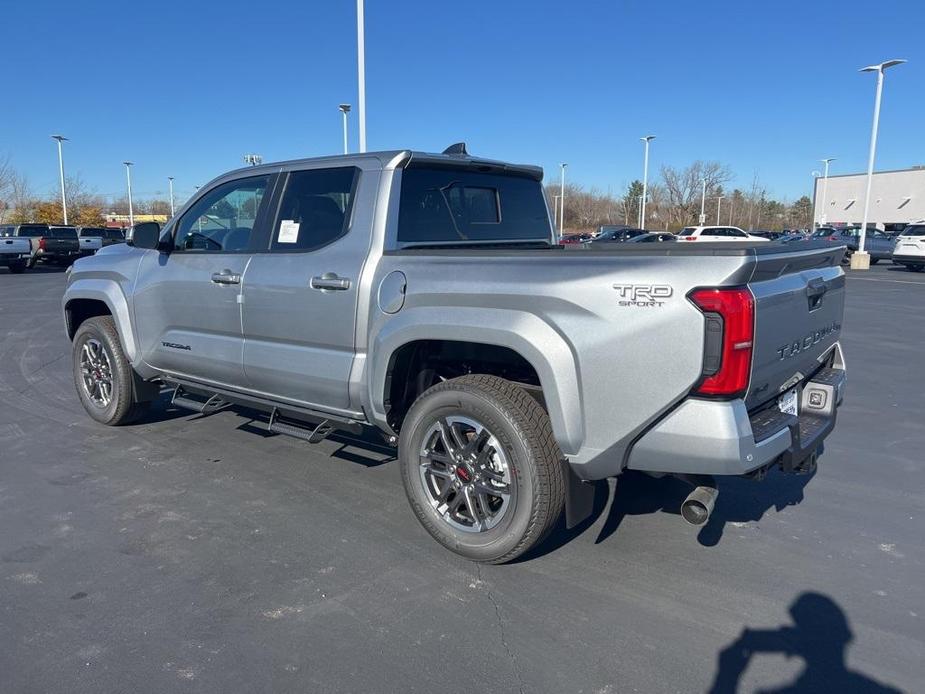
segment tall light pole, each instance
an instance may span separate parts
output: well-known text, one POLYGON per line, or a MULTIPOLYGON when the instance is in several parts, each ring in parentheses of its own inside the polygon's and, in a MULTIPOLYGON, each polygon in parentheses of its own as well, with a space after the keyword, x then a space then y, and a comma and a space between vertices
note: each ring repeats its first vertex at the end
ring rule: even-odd
POLYGON ((644 143, 644 169, 643 186, 641 210, 641 219, 640 228, 645 229, 645 214, 647 199, 647 181, 649 154, 649 145, 651 140, 656 138, 652 135, 648 135, 640 138, 644 143))
POLYGON ((366 113, 365 82, 365 47, 364 24, 364 0, 357 0, 357 29, 358 63, 358 109, 359 131, 359 150, 362 154, 366 152, 366 113))
POLYGON ((827 182, 830 162, 835 161, 835 158, 827 158, 820 160, 824 164, 823 183, 823 190, 821 204, 820 226, 824 226, 826 223, 826 218, 827 186, 827 182))
POLYGON ((174 190, 173 185, 174 177, 170 176, 168 177, 169 187, 169 192, 170 212, 172 218, 175 213, 174 194, 174 190))
POLYGON ((565 170, 568 164, 566 163, 560 163, 560 216, 559 233, 560 238, 564 232, 565 202, 565 170))
POLYGON ((717 227, 720 223, 720 218, 721 202, 723 198, 724 200, 724 196, 717 196, 716 201, 717 199, 717 208, 716 220, 717 227))
POLYGON ((63 150, 62 145, 63 141, 69 140, 64 136, 59 134, 57 135, 52 135, 51 138, 57 141, 59 165, 59 170, 63 218, 63 222, 66 226, 68 223, 68 219, 65 188, 65 183, 63 161, 63 150))
POLYGON ((852 255, 852 269, 869 269, 869 256, 865 250, 866 231, 869 214, 869 206, 872 183, 872 177, 875 157, 884 74, 885 69, 907 62, 902 59, 893 59, 880 64, 864 67, 859 71, 864 72, 877 72, 877 84, 873 120, 870 143, 863 222, 861 226, 858 252, 852 255), (855 260, 854 255, 861 256, 855 260))
POLYGON ((342 113, 343 117, 343 149, 345 155, 349 153, 348 144, 348 117, 347 115, 351 109, 351 105, 343 103, 339 105, 339 109, 342 113))
POLYGON ((704 225, 706 220, 705 211, 706 189, 706 179, 702 177, 702 193, 701 210, 699 220, 700 225, 704 225))
POLYGON ((131 179, 131 167, 134 163, 130 161, 125 161, 122 163, 126 166, 127 184, 128 203, 129 209, 129 223, 130 227, 134 225, 131 179))

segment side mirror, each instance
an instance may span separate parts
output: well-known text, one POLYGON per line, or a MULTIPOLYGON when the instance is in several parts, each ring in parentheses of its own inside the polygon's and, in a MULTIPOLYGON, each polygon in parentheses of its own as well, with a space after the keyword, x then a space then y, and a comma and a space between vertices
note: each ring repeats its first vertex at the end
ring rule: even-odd
POLYGON ((161 228, 159 222, 144 222, 136 224, 129 229, 126 239, 128 244, 135 247, 154 250, 159 248, 161 228))

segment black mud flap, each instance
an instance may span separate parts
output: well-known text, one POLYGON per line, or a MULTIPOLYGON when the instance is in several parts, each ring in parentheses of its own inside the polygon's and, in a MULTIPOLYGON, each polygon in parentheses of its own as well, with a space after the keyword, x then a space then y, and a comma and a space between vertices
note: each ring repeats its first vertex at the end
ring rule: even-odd
POLYGON ((570 529, 576 526, 592 515, 594 507, 595 495, 595 486, 591 483, 583 482, 574 472, 568 462, 563 462, 563 466, 566 482, 565 514, 566 518, 566 528, 570 529))

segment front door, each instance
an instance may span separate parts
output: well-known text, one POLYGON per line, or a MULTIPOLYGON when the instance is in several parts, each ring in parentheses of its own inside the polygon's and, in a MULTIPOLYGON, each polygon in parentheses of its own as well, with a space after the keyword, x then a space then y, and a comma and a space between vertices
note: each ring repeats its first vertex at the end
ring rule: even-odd
POLYGON ((369 251, 374 196, 379 172, 363 172, 351 166, 289 172, 270 232, 269 250, 253 255, 243 289, 244 371, 251 389, 319 410, 356 411, 356 404, 351 408, 348 385, 355 352, 354 344, 360 273, 369 251))
POLYGON ((169 253, 147 252, 141 263, 134 296, 135 321, 145 362, 161 371, 221 385, 243 386, 243 341, 241 321, 241 294, 254 245, 265 239, 267 192, 273 176, 263 175, 234 180, 220 184, 203 194, 171 228, 172 249, 169 253))

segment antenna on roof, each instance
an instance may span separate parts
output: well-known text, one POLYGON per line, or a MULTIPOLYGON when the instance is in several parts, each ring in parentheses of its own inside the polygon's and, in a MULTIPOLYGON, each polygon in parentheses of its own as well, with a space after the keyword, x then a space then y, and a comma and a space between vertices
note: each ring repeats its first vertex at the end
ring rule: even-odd
POLYGON ((451 155, 468 156, 465 142, 460 142, 451 145, 444 150, 442 154, 451 155))

